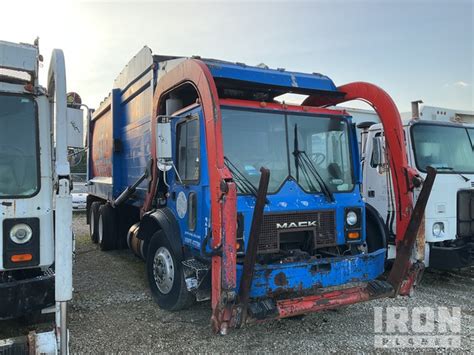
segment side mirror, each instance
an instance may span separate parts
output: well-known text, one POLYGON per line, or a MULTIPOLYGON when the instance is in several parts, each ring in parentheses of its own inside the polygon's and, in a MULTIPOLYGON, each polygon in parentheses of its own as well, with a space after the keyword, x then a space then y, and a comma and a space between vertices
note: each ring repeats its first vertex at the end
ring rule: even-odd
POLYGON ((156 127, 156 146, 157 166, 160 171, 169 171, 173 166, 172 153, 171 130, 171 124, 169 116, 158 116, 156 127))
POLYGON ((67 121, 67 146, 70 148, 83 148, 84 146, 83 112, 82 109, 67 107, 66 111, 67 121))

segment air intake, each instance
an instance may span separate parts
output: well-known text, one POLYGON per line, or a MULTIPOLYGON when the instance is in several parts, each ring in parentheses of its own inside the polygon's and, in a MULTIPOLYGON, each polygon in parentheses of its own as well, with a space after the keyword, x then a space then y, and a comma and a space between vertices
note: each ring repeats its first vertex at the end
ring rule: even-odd
POLYGON ((461 238, 465 237, 469 237, 474 235, 474 190, 468 189, 460 190, 457 195, 457 236, 461 238))
POLYGON ((313 245, 319 247, 332 246, 336 244, 335 211, 307 211, 309 212, 287 213, 273 213, 264 215, 259 239, 258 254, 275 253, 280 251, 281 233, 306 231, 312 234, 313 245))

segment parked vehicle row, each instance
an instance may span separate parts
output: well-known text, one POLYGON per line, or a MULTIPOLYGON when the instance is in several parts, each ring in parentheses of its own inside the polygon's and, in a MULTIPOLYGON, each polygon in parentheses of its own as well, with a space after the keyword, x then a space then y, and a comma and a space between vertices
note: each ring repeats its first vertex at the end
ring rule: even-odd
POLYGON ((153 298, 162 310, 177 311, 191 306, 196 302, 210 300, 212 330, 223 335, 250 322, 286 318, 380 298, 412 294, 425 266, 447 269, 471 266, 474 258, 474 115, 432 107, 420 110, 416 102, 411 119, 403 120, 389 94, 373 84, 359 82, 338 86, 327 76, 245 65, 213 59, 156 55, 146 46, 129 62, 115 80, 110 93, 88 119, 86 136, 82 128, 83 105, 78 94, 66 95, 64 55, 54 49, 46 89, 38 84, 40 56, 38 45, 17 44, 0 41, 0 68, 12 71, 11 75, 0 75, 0 306, 0 319, 23 316, 50 308, 56 312, 56 328, 51 332, 32 335, 20 342, 0 342, 0 351, 32 350, 68 353, 67 302, 72 298, 72 209, 86 210, 91 239, 103 252, 128 247, 146 263, 146 275, 153 298), (87 136, 87 180, 72 185, 67 148, 80 148, 87 136), (336 106, 358 98, 374 107, 375 113, 336 106), (308 96, 300 105, 293 105, 275 100, 283 94, 299 94, 308 96), (387 261, 392 260, 392 270, 386 271, 387 261))

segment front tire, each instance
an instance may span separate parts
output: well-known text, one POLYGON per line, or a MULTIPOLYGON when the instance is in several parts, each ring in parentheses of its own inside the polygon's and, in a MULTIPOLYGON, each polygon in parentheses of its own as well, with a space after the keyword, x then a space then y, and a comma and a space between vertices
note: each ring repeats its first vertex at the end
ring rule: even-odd
POLYGON ((176 253, 167 237, 163 231, 158 231, 152 237, 148 249, 146 261, 146 271, 150 289, 155 302, 163 309, 170 311, 177 311, 190 307, 194 301, 194 295, 188 291, 185 283, 182 265, 182 256, 176 253))

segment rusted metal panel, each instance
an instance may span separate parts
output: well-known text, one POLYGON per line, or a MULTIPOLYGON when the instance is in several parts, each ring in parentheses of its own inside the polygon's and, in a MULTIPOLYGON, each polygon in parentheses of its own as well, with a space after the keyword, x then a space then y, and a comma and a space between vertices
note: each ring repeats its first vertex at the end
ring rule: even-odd
POLYGON ((285 300, 277 301, 278 318, 284 318, 324 310, 335 308, 342 306, 370 300, 370 294, 365 287, 361 286, 342 290, 325 293, 321 295, 316 295, 285 300))
POLYGON ((425 244, 426 246, 425 237, 425 214, 423 214, 417 234, 415 248, 416 246, 416 254, 414 259, 420 261, 424 261, 425 253, 425 244))
MULTIPOLYGON (((420 265, 416 264, 411 260, 420 225, 424 215, 425 208, 435 180, 436 174, 436 169, 427 166, 427 176, 415 206, 413 213, 410 218, 407 230, 402 239, 397 244, 397 256, 389 276, 388 280, 395 290, 395 294, 399 294, 403 282, 404 283, 403 294, 407 294, 418 277, 419 272, 424 268, 420 265)), ((423 238, 424 234, 420 238, 423 238)))
POLYGON ((237 216, 236 203, 237 197, 235 183, 230 181, 226 182, 227 186, 227 194, 222 198, 225 199, 225 203, 230 207, 223 211, 223 231, 224 229, 222 248, 222 262, 223 266, 222 281, 222 289, 232 293, 236 286, 236 232, 237 224, 236 226, 237 216))

